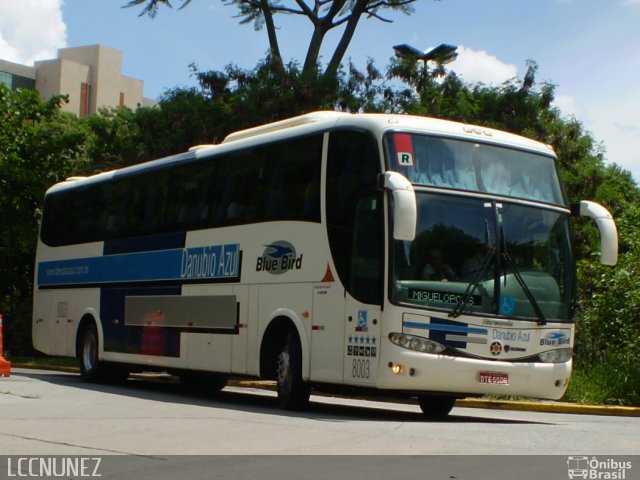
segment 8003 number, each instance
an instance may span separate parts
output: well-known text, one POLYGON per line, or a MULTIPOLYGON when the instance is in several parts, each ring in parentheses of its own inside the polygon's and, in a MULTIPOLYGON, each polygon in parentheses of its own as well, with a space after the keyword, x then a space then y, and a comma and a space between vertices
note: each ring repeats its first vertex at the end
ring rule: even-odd
POLYGON ((352 372, 352 378, 361 378, 368 379, 370 376, 370 359, 353 359, 352 372))

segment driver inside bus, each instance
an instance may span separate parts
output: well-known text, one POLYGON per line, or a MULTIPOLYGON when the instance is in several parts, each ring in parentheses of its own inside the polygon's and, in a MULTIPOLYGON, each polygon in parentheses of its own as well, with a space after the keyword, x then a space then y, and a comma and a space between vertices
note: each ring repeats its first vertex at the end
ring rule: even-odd
POLYGON ((447 264, 445 262, 444 256, 440 250, 436 248, 429 249, 427 263, 422 271, 422 275, 423 279, 430 280, 442 281, 444 282, 457 280, 457 276, 451 267, 447 264))

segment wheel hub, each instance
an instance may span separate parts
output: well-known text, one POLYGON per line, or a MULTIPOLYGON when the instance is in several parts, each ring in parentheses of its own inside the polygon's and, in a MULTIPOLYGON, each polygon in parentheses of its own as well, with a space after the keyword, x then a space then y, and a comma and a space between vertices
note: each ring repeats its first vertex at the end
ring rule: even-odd
POLYGON ((94 368, 95 364, 96 343, 94 335, 89 335, 85 340, 83 347, 83 362, 86 370, 90 371, 94 368))

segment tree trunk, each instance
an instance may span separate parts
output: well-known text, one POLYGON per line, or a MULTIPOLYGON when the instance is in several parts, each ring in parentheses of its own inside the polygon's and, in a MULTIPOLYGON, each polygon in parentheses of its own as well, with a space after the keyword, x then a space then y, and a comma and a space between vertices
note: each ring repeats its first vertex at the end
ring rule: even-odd
POLYGON ((323 75, 326 77, 334 76, 336 74, 354 34, 359 21, 362 15, 365 11, 368 4, 368 0, 358 0, 355 5, 351 14, 339 43, 336 48, 332 57, 323 75))
POLYGON ((321 47, 326 33, 326 30, 322 24, 318 22, 314 26, 313 34, 311 38, 303 67, 303 75, 313 71, 317 68, 317 64, 321 47))
POLYGON ((279 69, 283 69, 283 64, 280 50, 277 37, 276 30, 271 9, 267 0, 261 0, 261 7, 264 17, 267 30, 270 49, 270 59, 271 65, 279 69))

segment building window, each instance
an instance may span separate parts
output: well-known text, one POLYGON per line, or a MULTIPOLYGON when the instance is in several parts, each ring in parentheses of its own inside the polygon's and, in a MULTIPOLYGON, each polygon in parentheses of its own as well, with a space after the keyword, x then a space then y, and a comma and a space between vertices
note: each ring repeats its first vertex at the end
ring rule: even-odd
POLYGON ((9 72, 0 71, 0 84, 3 84, 10 88, 12 87, 12 76, 9 72))
POLYGON ((120 92, 119 101, 119 105, 120 107, 124 107, 125 105, 125 94, 122 92, 120 92))
POLYGON ((84 82, 81 83, 80 101, 79 116, 81 117, 85 116, 89 114, 89 98, 90 88, 88 84, 84 82))

